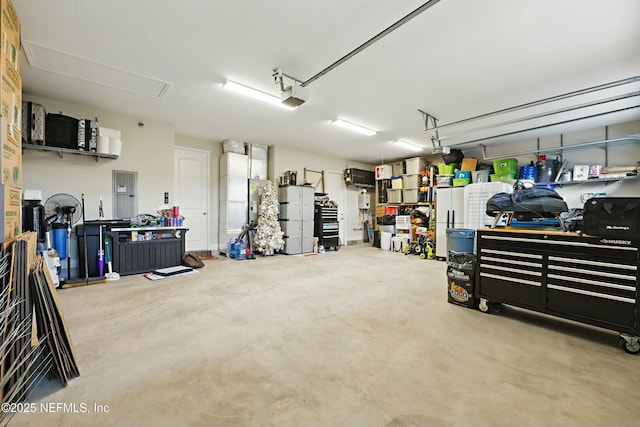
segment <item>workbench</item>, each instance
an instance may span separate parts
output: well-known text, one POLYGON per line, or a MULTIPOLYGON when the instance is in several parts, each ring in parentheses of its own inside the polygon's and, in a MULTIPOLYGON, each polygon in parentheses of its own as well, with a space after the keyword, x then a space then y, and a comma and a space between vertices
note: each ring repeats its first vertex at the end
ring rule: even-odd
POLYGON ((500 229, 480 229, 477 233, 477 249, 478 263, 475 293, 481 311, 490 312, 495 303, 503 303, 620 332, 620 346, 629 353, 640 353, 638 272, 639 262, 639 241, 593 237, 569 232, 504 228, 500 229))

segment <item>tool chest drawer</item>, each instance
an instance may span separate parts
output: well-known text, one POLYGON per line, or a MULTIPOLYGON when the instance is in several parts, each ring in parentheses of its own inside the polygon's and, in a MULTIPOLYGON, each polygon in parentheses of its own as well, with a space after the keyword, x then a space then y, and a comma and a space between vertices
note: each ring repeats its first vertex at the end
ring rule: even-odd
POLYGON ((486 229, 478 231, 477 249, 478 259, 476 298, 486 301, 504 303, 627 333, 638 334, 638 277, 639 251, 637 242, 622 240, 610 240, 564 232, 546 232, 539 230, 506 230, 486 229))
POLYGON ((508 250, 494 249, 483 247, 480 252, 481 258, 479 273, 483 288, 483 292, 512 302, 516 302, 526 307, 542 308, 544 297, 542 289, 543 259, 542 255, 513 249, 508 250))
POLYGON ((599 261, 582 259, 574 254, 569 253, 561 255, 550 255, 548 259, 547 280, 547 310, 568 313, 596 320, 599 319, 607 321, 614 325, 619 325, 634 328, 637 291, 637 266, 617 260, 603 258, 599 261))

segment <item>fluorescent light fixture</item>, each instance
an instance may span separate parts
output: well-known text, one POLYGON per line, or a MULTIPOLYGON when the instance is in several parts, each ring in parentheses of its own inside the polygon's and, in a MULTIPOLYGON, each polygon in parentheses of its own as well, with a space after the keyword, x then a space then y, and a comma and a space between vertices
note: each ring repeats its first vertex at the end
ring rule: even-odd
POLYGON ((341 119, 331 120, 331 124, 338 126, 369 136, 375 135, 377 132, 372 130, 350 122, 341 119))
POLYGON ((295 108, 282 103, 281 98, 277 96, 269 94, 229 80, 226 80, 222 87, 233 92, 241 94, 251 98, 255 99, 290 110, 294 110, 295 108))
POLYGON ((417 145, 401 139, 397 139, 399 140, 392 141, 393 144, 413 151, 422 151, 423 147, 417 145))

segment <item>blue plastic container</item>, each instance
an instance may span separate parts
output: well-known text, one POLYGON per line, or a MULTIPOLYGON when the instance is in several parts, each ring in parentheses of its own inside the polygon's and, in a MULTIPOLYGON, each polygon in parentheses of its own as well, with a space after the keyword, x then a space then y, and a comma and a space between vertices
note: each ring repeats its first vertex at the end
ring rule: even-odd
POLYGON ((227 256, 232 259, 241 260, 245 260, 247 254, 246 245, 243 241, 236 241, 228 243, 228 247, 227 256))
POLYGON ((449 228, 446 230, 447 242, 447 247, 448 251, 453 251, 461 253, 474 253, 475 229, 453 228, 449 228))
POLYGON ((459 170, 455 172, 455 179, 471 179, 471 171, 463 171, 459 170))
POLYGON ((67 232, 66 225, 62 224, 53 224, 52 228, 53 234, 53 247, 58 253, 60 259, 66 259, 67 255, 67 232))
POLYGON ((537 171, 537 167, 534 165, 530 165, 528 166, 524 166, 520 168, 520 174, 519 179, 523 180, 534 181, 536 180, 537 171))

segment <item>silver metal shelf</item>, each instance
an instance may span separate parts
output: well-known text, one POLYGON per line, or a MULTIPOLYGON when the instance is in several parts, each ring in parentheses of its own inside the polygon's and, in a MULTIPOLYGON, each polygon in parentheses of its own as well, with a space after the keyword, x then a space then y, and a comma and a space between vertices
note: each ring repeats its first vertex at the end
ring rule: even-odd
POLYGON ((640 142, 640 134, 634 134, 625 137, 588 142, 556 147, 524 151, 516 153, 511 153, 506 155, 494 156, 486 156, 486 145, 481 145, 483 157, 483 160, 495 160, 510 157, 514 157, 528 154, 551 153, 555 152, 562 153, 566 151, 581 150, 592 147, 596 147, 600 146, 606 149, 610 146, 629 143, 640 142))
POLYGON ((59 147, 48 146, 44 145, 30 144, 26 144, 22 143, 22 148, 32 150, 43 151, 56 152, 63 159, 65 153, 70 154, 86 156, 95 157, 97 162, 99 158, 116 159, 120 156, 95 152, 91 151, 83 151, 75 149, 71 149, 59 147))
POLYGON ((535 183, 538 184, 568 185, 579 184, 600 183, 604 183, 620 181, 627 180, 637 180, 640 178, 636 175, 631 176, 618 177, 602 178, 592 178, 585 180, 561 181, 557 182, 541 183, 535 183))

